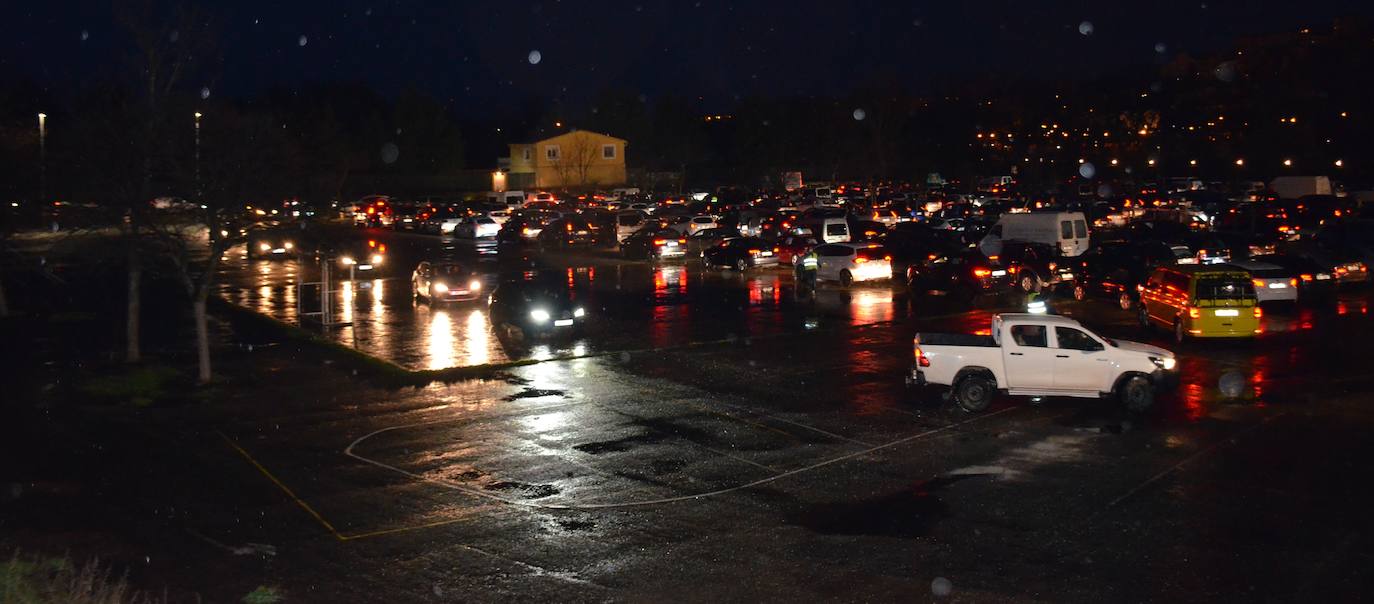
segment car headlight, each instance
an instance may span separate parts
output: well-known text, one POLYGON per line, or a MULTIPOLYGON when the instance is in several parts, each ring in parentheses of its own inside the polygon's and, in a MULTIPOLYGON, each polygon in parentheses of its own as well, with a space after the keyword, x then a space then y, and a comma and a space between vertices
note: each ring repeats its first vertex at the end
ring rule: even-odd
POLYGON ((541 309, 534 309, 530 314, 531 319, 537 323, 544 323, 550 320, 550 315, 548 311, 541 309))
POLYGON ((472 280, 469 284, 469 291, 480 291, 482 284, 480 280, 472 280))
POLYGON ((384 257, 379 254, 373 254, 371 257, 371 263, 374 265, 379 265, 383 263, 384 257))
POLYGON ((1175 369, 1176 364, 1176 359, 1171 357, 1159 358, 1161 357, 1149 357, 1150 361, 1155 364, 1159 368, 1167 371, 1175 369))
POLYGON ((288 250, 293 249, 294 246, 292 242, 288 241, 283 243, 283 248, 288 250))
POLYGON ((576 307, 573 312, 573 316, 580 318, 585 316, 585 309, 581 307, 576 307))
POLYGON ((440 294, 448 292, 449 288, 445 283, 439 282, 433 282, 432 287, 433 291, 440 294))
POLYGON ((340 258, 340 263, 346 266, 355 264, 355 262, 353 258, 346 256, 340 258))
POLYGON ((270 244, 264 242, 259 245, 260 250, 265 251, 269 251, 271 248, 270 244))

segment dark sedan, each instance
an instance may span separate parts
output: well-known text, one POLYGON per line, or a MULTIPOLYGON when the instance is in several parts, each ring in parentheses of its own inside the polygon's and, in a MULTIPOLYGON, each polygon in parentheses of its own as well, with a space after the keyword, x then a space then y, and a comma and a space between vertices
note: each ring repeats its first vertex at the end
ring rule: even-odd
POLYGON ((909 266, 907 270, 907 282, 915 292, 939 292, 971 298, 979 294, 998 294, 1011 290, 1015 282, 1015 268, 1005 266, 975 251, 944 255, 909 266))
POLYGON ((527 280, 500 283, 492 293, 489 309, 489 317, 499 336, 518 342, 542 336, 575 332, 585 324, 587 314, 585 308, 574 301, 565 284, 553 281, 527 280))
POLYGON ((622 256, 629 259, 640 258, 650 260, 670 258, 681 258, 686 255, 688 239, 675 230, 648 226, 632 234, 623 241, 620 246, 622 256))
POLYGON ((763 239, 754 237, 738 237, 723 240, 712 247, 702 252, 703 263, 707 268, 718 267, 733 268, 742 272, 753 267, 777 266, 779 262, 776 248, 769 242, 763 239))
POLYGON ((539 245, 545 248, 590 247, 598 243, 599 229, 589 221, 580 217, 567 217, 552 221, 543 227, 537 238, 539 245))

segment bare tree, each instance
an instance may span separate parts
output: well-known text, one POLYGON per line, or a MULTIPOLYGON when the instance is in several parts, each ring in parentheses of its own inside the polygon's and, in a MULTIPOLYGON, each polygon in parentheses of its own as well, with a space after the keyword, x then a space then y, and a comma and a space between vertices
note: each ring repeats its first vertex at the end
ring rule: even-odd
POLYGON ((597 138, 584 131, 573 131, 570 136, 565 139, 560 152, 560 157, 552 161, 563 186, 580 187, 593 184, 590 177, 592 168, 597 160, 600 149, 597 138))

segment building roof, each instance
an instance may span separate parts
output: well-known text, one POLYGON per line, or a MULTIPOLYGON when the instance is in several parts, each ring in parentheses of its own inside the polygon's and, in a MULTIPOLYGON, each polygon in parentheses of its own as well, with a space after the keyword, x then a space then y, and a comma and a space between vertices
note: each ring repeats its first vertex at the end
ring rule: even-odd
POLYGON ((570 129, 568 131, 541 139, 528 143, 515 143, 517 144, 530 145, 537 144, 572 134, 578 132, 584 132, 598 136, 615 140, 625 144, 628 140, 593 131, 577 129, 570 129))

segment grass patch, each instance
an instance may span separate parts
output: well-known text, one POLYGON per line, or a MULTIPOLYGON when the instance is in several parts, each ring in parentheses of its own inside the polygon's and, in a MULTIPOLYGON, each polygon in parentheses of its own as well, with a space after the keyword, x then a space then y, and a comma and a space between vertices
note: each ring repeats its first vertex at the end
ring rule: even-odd
POLYGON ((74 604, 141 604, 155 602, 152 598, 130 587, 124 576, 115 576, 110 568, 94 559, 78 567, 67 558, 25 556, 17 552, 0 567, 0 603, 9 604, 67 603, 74 604))
POLYGON ((284 595, 280 589, 274 586, 260 586, 240 599, 245 604, 275 604, 285 601, 284 595))
POLYGON ((138 407, 145 407, 169 400, 174 394, 183 392, 188 381, 182 373, 174 368, 163 365, 142 365, 118 368, 115 373, 94 376, 80 384, 77 389, 79 393, 98 403, 111 404, 126 404, 138 407))

